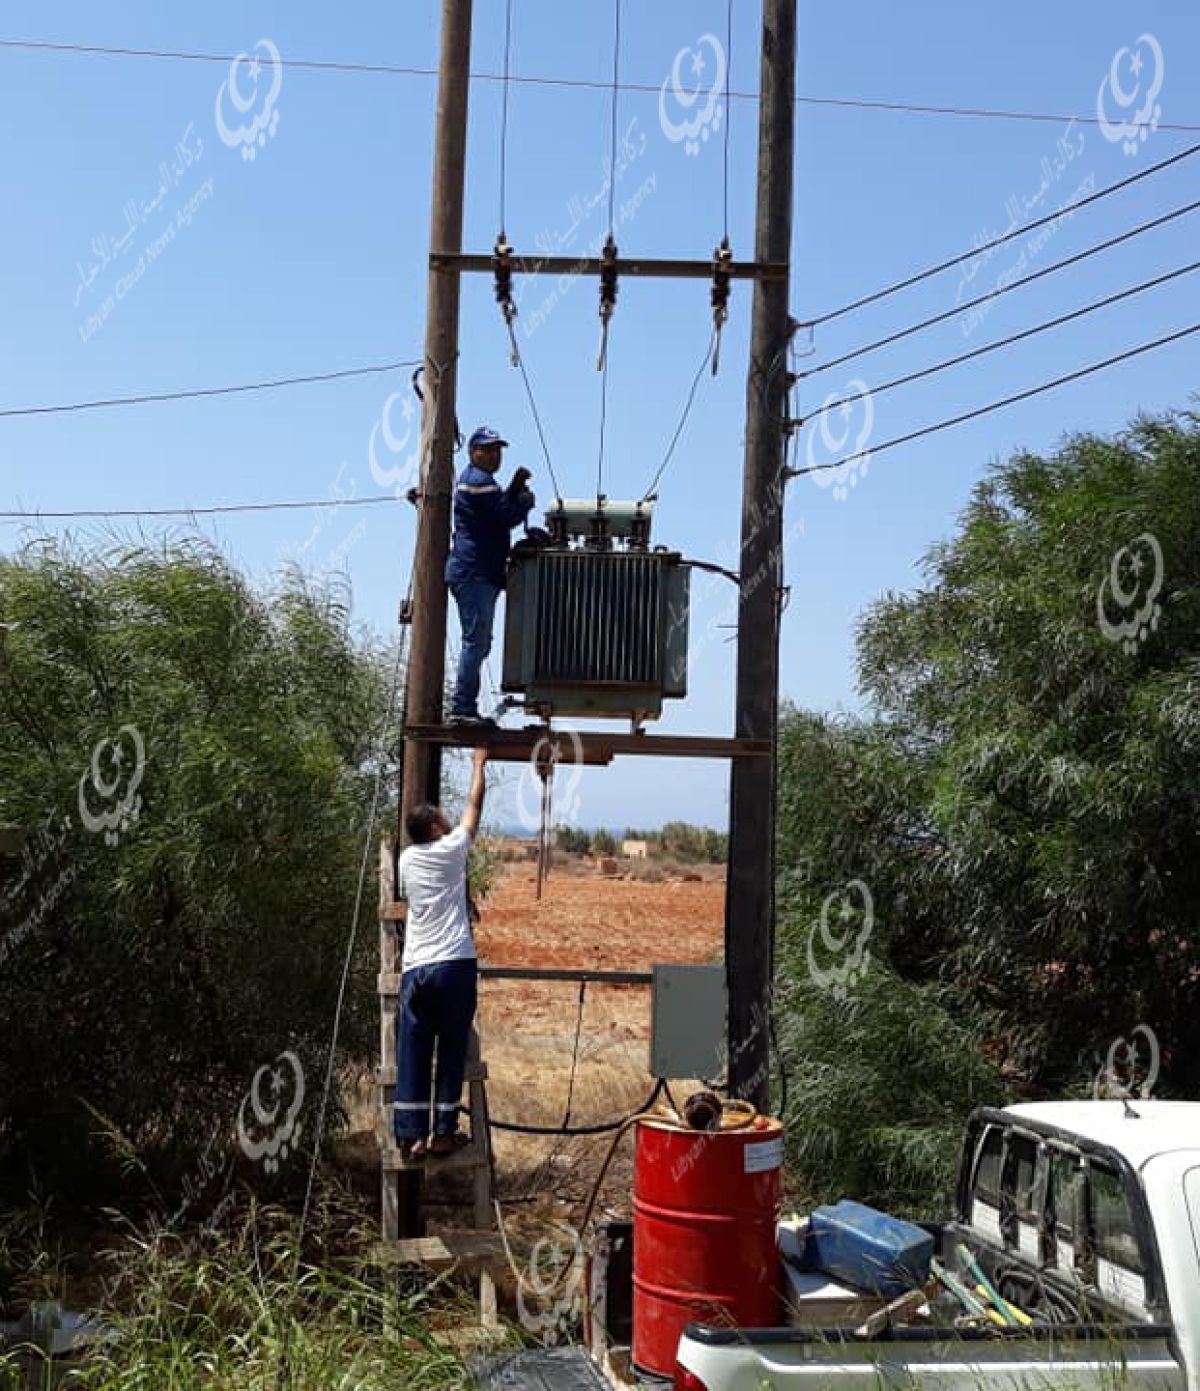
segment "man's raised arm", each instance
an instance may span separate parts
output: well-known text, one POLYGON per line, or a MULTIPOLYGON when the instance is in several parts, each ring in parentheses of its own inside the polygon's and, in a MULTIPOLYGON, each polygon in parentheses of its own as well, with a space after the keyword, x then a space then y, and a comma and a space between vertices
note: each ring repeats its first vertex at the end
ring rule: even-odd
POLYGON ((460 821, 460 825, 473 840, 479 829, 486 789, 485 768, 488 761, 488 749, 479 745, 474 752, 472 780, 465 809, 460 821))

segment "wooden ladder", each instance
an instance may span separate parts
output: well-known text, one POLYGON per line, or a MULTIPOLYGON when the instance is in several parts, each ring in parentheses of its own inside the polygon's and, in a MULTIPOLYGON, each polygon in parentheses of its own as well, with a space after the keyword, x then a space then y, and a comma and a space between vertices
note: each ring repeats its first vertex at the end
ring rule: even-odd
POLYGON ((377 1130, 381 1159, 382 1238, 386 1244, 424 1236, 424 1222, 420 1204, 424 1175, 469 1172, 473 1175, 473 1222, 476 1233, 494 1232, 493 1165, 486 1095, 487 1066, 482 1057, 478 1030, 472 1028, 465 1077, 468 1087, 469 1145, 444 1158, 429 1162, 413 1163, 402 1158, 394 1138, 393 1115, 396 1081, 396 1014, 400 995, 399 934, 406 915, 404 905, 396 900, 395 847, 386 837, 381 844, 379 921, 380 929, 380 1064, 378 1072, 380 1103, 377 1130))

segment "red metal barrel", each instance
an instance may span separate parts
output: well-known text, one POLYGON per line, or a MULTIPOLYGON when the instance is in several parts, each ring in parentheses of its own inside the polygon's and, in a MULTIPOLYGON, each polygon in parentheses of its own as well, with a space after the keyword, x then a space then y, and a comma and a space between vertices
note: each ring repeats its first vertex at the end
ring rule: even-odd
POLYGON ((690 1321, 758 1328, 780 1324, 781 1310, 776 1224, 781 1202, 783 1144, 781 1123, 763 1117, 753 1127, 709 1133, 687 1130, 649 1119, 637 1124, 634 1184, 633 1362, 639 1370, 666 1377, 673 1375, 680 1332, 690 1321))

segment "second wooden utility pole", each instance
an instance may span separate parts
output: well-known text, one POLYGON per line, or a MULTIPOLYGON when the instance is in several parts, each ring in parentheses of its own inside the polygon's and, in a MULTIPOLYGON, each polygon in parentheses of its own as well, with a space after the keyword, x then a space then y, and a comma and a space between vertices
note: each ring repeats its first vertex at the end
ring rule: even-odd
MULTIPOLYGON (((755 281, 753 301, 741 531, 736 727, 739 739, 773 739, 776 731, 779 675, 778 621, 781 596, 785 425, 788 398, 789 282, 787 276, 755 281)), ((770 1046, 769 1017, 774 955, 774 811, 775 759, 734 759, 731 777, 731 827, 727 884, 725 955, 728 985, 728 1052, 730 1092, 768 1110, 770 1046)), ((758 262, 789 263, 792 226, 796 34, 796 0, 764 0, 755 257, 758 262)))

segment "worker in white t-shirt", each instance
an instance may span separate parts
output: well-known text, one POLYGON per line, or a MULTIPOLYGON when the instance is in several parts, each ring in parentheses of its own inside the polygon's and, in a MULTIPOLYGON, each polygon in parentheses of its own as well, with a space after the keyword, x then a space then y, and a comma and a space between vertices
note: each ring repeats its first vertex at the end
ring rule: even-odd
POLYGON ((412 809, 405 822, 410 842, 398 860, 398 894, 407 904, 402 961, 401 993, 397 1024, 397 1082, 394 1115, 395 1137, 407 1159, 446 1154, 467 1142, 458 1125, 467 1048, 477 1000, 477 960, 472 934, 467 884, 467 858, 479 826, 485 794, 486 747, 475 750, 472 781, 464 813, 454 828, 440 808, 427 803, 412 809), (436 1082, 433 1076, 436 1045, 436 1082))

